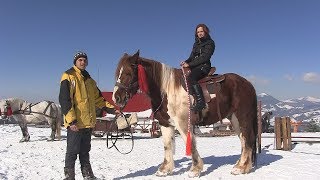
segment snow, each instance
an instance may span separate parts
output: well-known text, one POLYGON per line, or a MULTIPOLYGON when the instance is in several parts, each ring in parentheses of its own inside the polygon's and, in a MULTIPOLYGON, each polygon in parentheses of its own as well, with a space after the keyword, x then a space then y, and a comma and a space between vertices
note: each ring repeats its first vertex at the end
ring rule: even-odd
MULTIPOLYGON (((288 179, 292 180, 309 179, 320 179, 320 171, 319 167, 320 157, 320 143, 315 143, 311 145, 307 143, 298 143, 293 145, 293 149, 290 151, 274 150, 274 143, 273 134, 263 134, 262 143, 262 152, 258 156, 258 165, 251 173, 242 175, 235 176, 230 174, 231 169, 239 157, 240 151, 240 142, 237 136, 215 137, 197 137, 197 142, 198 150, 204 161, 204 169, 199 179, 204 180, 226 179, 237 180, 288 179)), ((163 159, 163 146, 161 138, 150 138, 150 134, 134 133, 134 147, 131 153, 124 155, 120 153, 114 148, 108 149, 105 136, 102 138, 92 137, 91 161, 94 173, 100 179, 109 179, 170 180, 176 180, 189 179, 186 171, 190 168, 191 162, 190 157, 185 156, 185 145, 180 136, 176 135, 175 167, 173 175, 165 177, 158 177, 154 175, 163 159)), ((55 179, 63 179, 64 158, 66 149, 66 132, 63 128, 61 141, 47 142, 46 139, 50 132, 50 128, 38 128, 30 126, 28 129, 31 136, 31 141, 26 143, 19 143, 21 136, 21 132, 19 126, 15 125, 0 125, 0 179, 11 180, 17 179, 30 180, 38 179, 42 180, 55 179)), ((118 148, 123 151, 127 151, 131 149, 132 144, 130 139, 120 139, 117 143, 118 148)), ((320 137, 320 133, 293 133, 292 136, 313 136, 320 137)), ((76 179, 82 179, 80 169, 79 160, 76 161, 76 179)))
POLYGON ((278 104, 276 105, 280 108, 283 108, 290 109, 295 108, 289 105, 284 105, 282 106, 278 104))
POLYGON ((289 103, 297 103, 297 102, 291 99, 287 99, 289 100, 285 100, 282 102, 289 103))
POLYGON ((308 96, 308 97, 297 98, 300 100, 304 100, 312 102, 319 103, 320 101, 320 99, 308 96))
POLYGON ((268 96, 269 96, 269 95, 265 93, 261 93, 257 95, 261 97, 268 96))

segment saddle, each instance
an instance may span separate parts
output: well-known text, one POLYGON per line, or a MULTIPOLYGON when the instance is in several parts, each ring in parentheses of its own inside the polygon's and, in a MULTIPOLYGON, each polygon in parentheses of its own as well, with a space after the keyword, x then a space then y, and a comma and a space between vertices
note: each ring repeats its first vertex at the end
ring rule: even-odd
POLYGON ((211 68, 207 76, 199 80, 198 82, 200 85, 202 89, 205 100, 206 103, 210 102, 212 98, 210 95, 210 94, 214 94, 216 95, 220 92, 221 88, 220 82, 224 81, 225 77, 224 75, 214 74, 214 73, 216 69, 215 67, 211 67, 211 68))
MULTIPOLYGON (((206 103, 209 103, 214 97, 216 98, 217 110, 220 122, 221 121, 222 121, 220 110, 219 101, 219 93, 221 89, 221 81, 222 83, 225 79, 225 75, 215 74, 216 68, 212 66, 207 76, 199 80, 198 82, 202 89, 204 98, 206 103)), ((188 76, 191 72, 190 68, 185 68, 186 76, 188 76)))
MULTIPOLYGON (((212 98, 210 95, 216 95, 220 92, 221 88, 220 82, 224 81, 225 80, 225 76, 224 75, 214 74, 216 70, 216 68, 212 66, 207 76, 199 80, 198 82, 202 89, 205 100, 206 103, 210 102, 212 98)), ((188 76, 191 72, 190 68, 185 68, 186 76, 188 76)))

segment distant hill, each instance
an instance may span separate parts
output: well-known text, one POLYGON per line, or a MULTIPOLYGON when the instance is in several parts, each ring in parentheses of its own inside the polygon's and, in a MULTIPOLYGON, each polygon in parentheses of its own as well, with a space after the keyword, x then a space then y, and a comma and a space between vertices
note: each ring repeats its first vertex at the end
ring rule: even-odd
POLYGON ((281 101, 275 98, 270 95, 265 93, 262 93, 257 95, 258 100, 260 100, 262 104, 262 112, 272 111, 274 113, 273 114, 272 118, 278 116, 282 117, 283 116, 288 116, 292 119, 298 121, 308 122, 312 120, 316 121, 319 125, 320 123, 320 99, 319 99, 312 97, 305 97, 294 99, 290 99, 283 101, 281 101))

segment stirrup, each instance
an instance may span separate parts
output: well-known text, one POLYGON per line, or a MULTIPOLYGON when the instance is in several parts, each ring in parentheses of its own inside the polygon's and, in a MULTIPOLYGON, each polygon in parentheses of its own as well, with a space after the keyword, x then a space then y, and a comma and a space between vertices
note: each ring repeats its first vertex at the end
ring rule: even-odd
POLYGON ((205 104, 202 106, 198 105, 198 103, 196 103, 196 104, 191 106, 190 109, 196 112, 199 111, 203 111, 201 110, 205 109, 206 105, 205 104))

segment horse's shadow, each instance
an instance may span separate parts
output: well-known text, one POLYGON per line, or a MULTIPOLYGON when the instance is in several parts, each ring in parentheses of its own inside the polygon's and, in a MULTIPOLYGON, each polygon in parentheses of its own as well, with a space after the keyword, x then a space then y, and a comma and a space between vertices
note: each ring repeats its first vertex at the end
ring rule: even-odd
MULTIPOLYGON (((222 156, 215 156, 211 155, 213 156, 204 157, 203 160, 205 165, 209 165, 206 171, 202 172, 201 175, 207 175, 209 174, 220 167, 226 165, 234 165, 236 162, 240 157, 240 155, 222 156)), ((270 151, 266 150, 262 150, 260 154, 257 154, 257 164, 252 171, 253 172, 257 169, 270 164, 271 163, 279 160, 283 157, 279 155, 270 154, 266 154, 270 151)), ((115 178, 113 179, 118 180, 128 178, 132 178, 142 176, 146 176, 155 174, 159 166, 159 165, 155 166, 152 166, 148 168, 131 173, 128 174, 124 176, 115 178)), ((185 173, 190 167, 192 162, 191 162, 190 158, 184 157, 180 159, 175 161, 175 168, 180 170, 174 171, 172 175, 176 175, 185 173), (187 166, 186 165, 186 161, 187 163, 188 161, 187 166)))
MULTIPOLYGON (((202 172, 202 175, 207 175, 209 174, 220 167, 226 165, 235 165, 236 161, 240 158, 240 155, 233 155, 231 156, 219 156, 221 157, 210 156, 203 158, 204 162, 204 164, 210 164, 210 166, 205 170, 207 171, 202 172)), ((283 158, 282 156, 278 155, 270 154, 266 154, 270 151, 268 150, 262 150, 261 153, 257 154, 257 163, 255 167, 253 168, 251 172, 253 172, 258 169, 264 166, 268 165, 273 162, 277 161, 283 158)))

